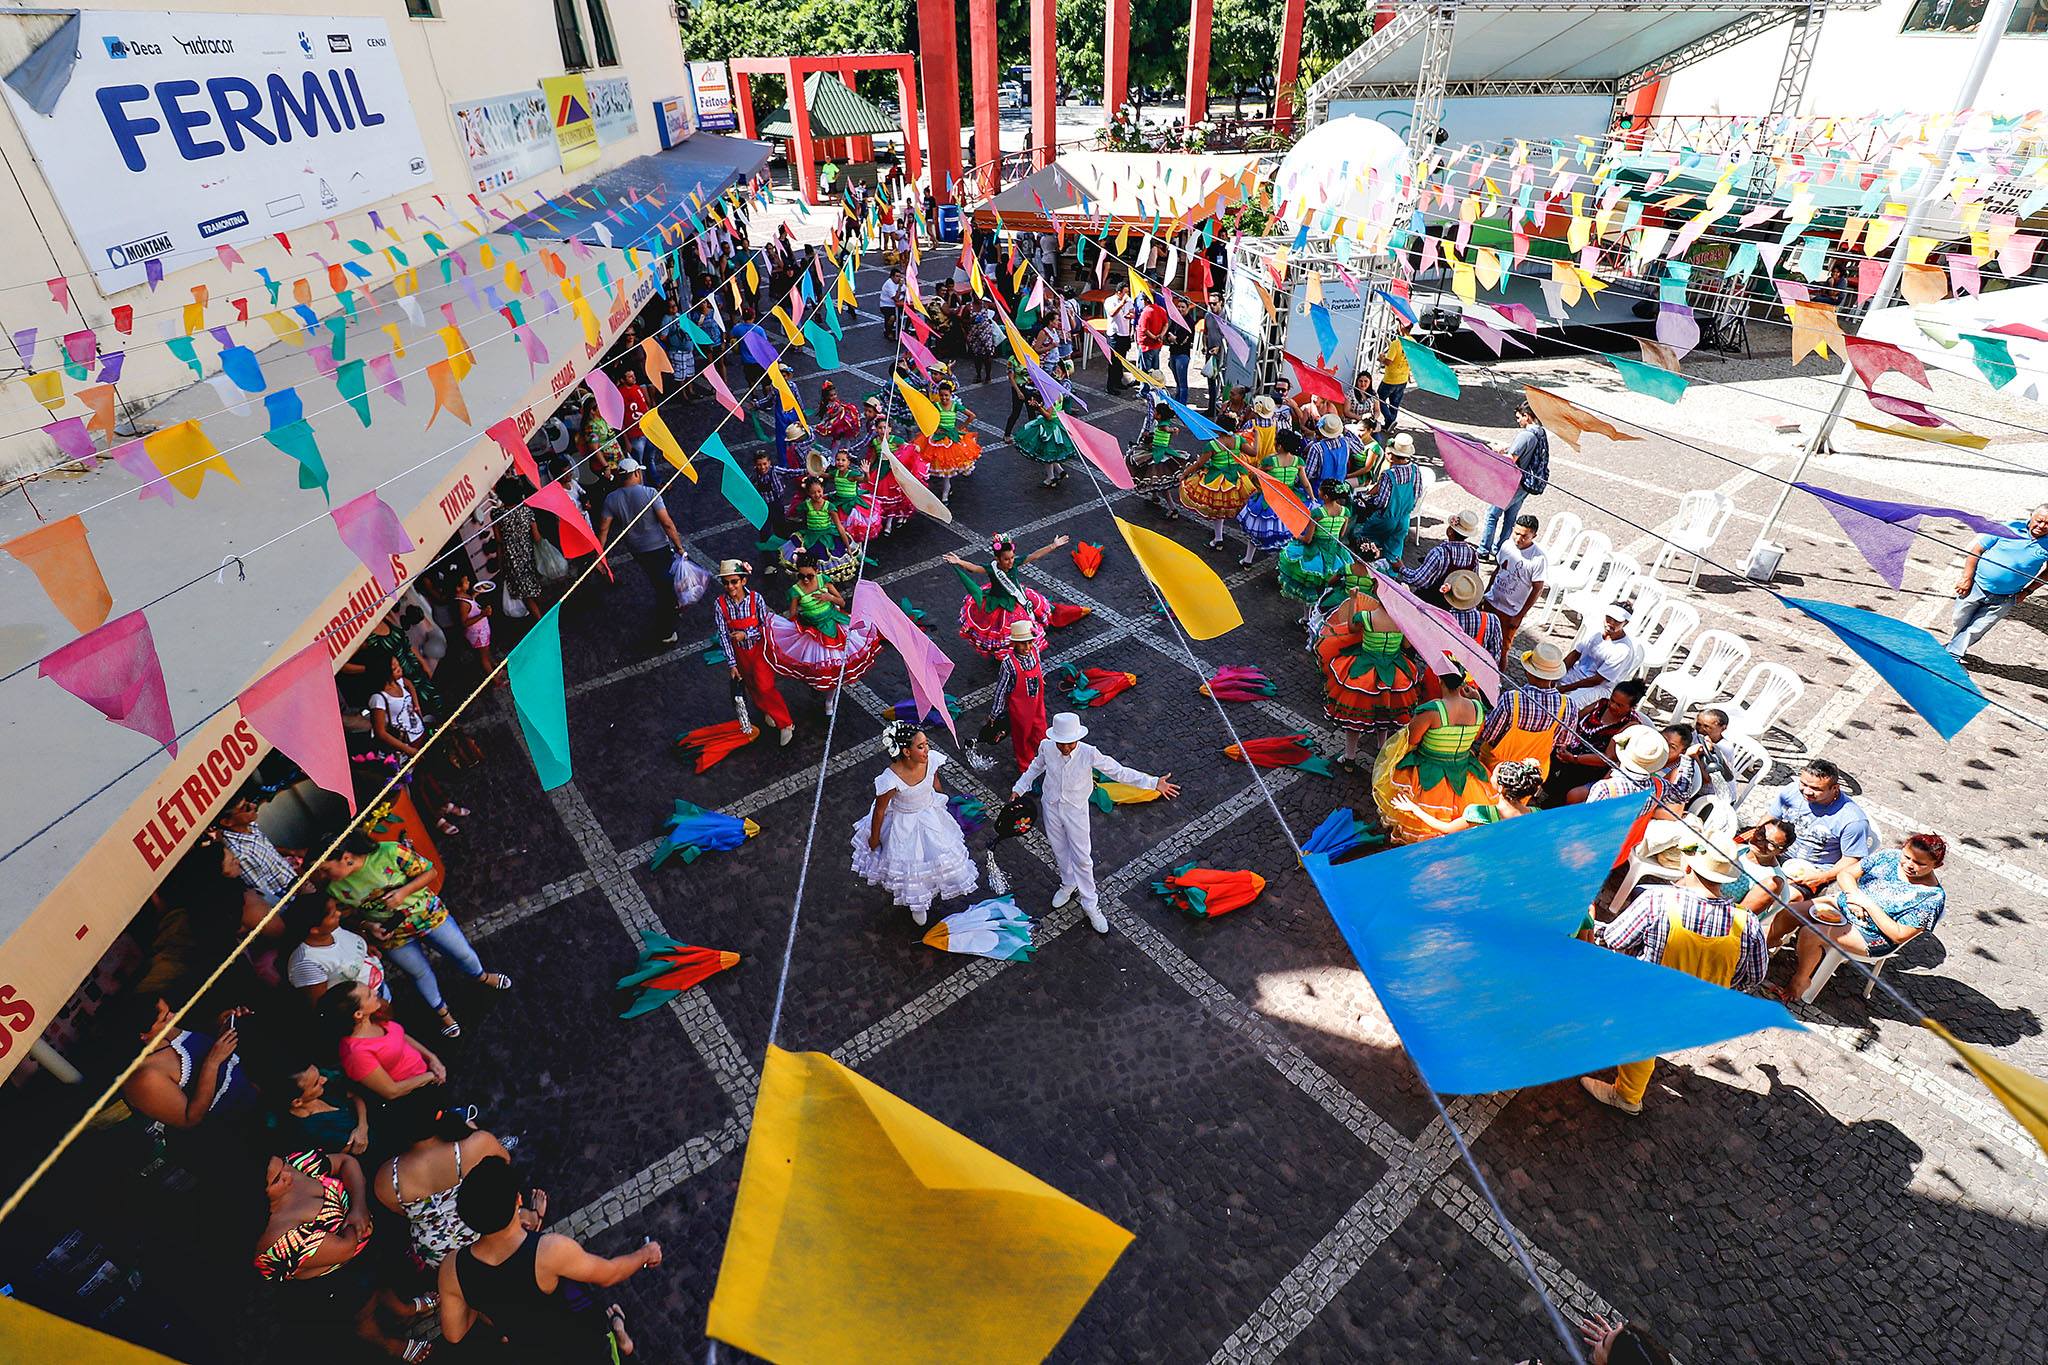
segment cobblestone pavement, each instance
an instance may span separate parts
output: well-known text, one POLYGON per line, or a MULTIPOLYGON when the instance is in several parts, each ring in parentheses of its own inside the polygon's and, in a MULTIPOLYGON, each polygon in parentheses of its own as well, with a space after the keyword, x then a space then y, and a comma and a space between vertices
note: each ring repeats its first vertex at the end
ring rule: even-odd
MULTIPOLYGON (((1085 581, 1062 553, 1029 571, 1047 597, 1095 608, 1052 640, 1053 656, 1137 672, 1137 687, 1088 717, 1105 748, 1133 766, 1174 773, 1186 796, 1096 816, 1097 863, 1113 931, 1098 937, 1046 903, 1054 882, 1041 841, 1007 845, 1000 859, 1045 943, 1028 965, 942 955, 848 870, 848 837, 880 764, 878 715, 909 690, 892 653, 839 711, 779 1042, 832 1053, 888 1089, 1131 1229, 1137 1238, 1058 1349, 1061 1360, 1562 1360, 1544 1312, 1248 770, 1222 759, 1225 732, 1084 476, 1050 492, 999 437, 1008 396, 1000 384, 969 390, 989 455, 954 495, 955 526, 922 521, 880 544, 873 573, 926 611, 975 725, 993 677, 952 632, 960 588, 939 559, 1007 528, 1029 548, 1058 531, 1107 546, 1104 571, 1085 581), (1163 912, 1145 884, 1189 857, 1269 877, 1262 901, 1213 924, 1163 912)), ((491 760, 463 791, 477 812, 447 893, 487 956, 521 981, 454 1050, 464 1087, 552 1195, 556 1226, 609 1253, 657 1236, 667 1261, 620 1290, 647 1359, 695 1360, 733 1200, 824 739, 820 703, 791 689, 799 737, 787 750, 758 742, 697 777, 671 749, 674 735, 730 714, 703 606, 686 613, 683 647, 648 658, 634 644, 648 602, 644 581, 625 569, 564 608, 575 782, 542 795, 506 711, 478 731, 491 760), (663 1012, 621 1023, 609 982, 631 966, 639 933, 654 929, 746 957, 663 1012), (762 835, 737 851, 649 871, 653 839, 677 796, 757 819, 762 835)), ((1598 1108, 1571 1082, 1447 1103, 1562 1308, 1646 1320, 1689 1362, 2045 1359, 2043 1159, 2018 1127, 1899 1009, 1863 1000, 1845 973, 1805 1015, 1811 1031, 1759 1036, 1667 1059, 1638 1120, 1598 1108)), ((1944 747, 1829 638, 1758 591, 1709 566, 1687 600, 1805 678, 1807 693, 1772 739, 1781 779, 1800 755, 1825 751, 1846 765, 1888 837, 1929 826, 1961 839, 1946 875, 1954 908, 1938 942, 1915 944, 1887 977, 1961 1036, 2048 1075, 2038 1014, 2044 807, 2032 782, 2041 732, 1995 711, 1944 747)), ((1724 487, 1739 510, 1718 554, 1733 558, 1774 496, 1792 446, 1753 418, 1815 386, 1763 361, 1759 397, 1690 396, 1717 419, 1686 436, 1730 462, 1665 439, 1557 452, 1559 490, 1531 510, 1576 510, 1645 559, 1655 544, 1617 519, 1658 526, 1688 487, 1724 487)), ((1259 662, 1280 685, 1271 702, 1231 709, 1246 735, 1305 729, 1332 745, 1289 604, 1273 592, 1270 560, 1231 577, 1247 625, 1200 648, 1201 665, 1259 662)), ((1916 564, 1901 595, 1879 588, 1812 502, 1791 507, 1789 588, 1936 621, 1948 566, 1916 564)), ((2048 713, 2040 617, 2021 615, 1986 646, 1985 686, 2022 712, 2048 713)), ((704 484, 668 499, 700 559, 752 552, 752 533, 704 484)), ((1358 781, 1279 771, 1267 785, 1297 835, 1339 804, 1370 805, 1358 781)), ((1416 410, 1499 438, 1515 393, 1504 376, 1470 378, 1458 404, 1421 397, 1416 410)), ((1520 368, 1623 415, 1699 423, 1693 407, 1640 413, 1581 361, 1548 359, 1520 368)), ((889 363, 880 327, 865 313, 847 337, 841 393, 881 388, 889 363)), ((1926 470, 1852 455, 1820 475, 1863 493, 1924 478, 1926 470)), ((1130 433, 1136 405, 1102 398, 1098 367, 1085 380, 1092 421, 1130 433)), ((1006 758, 985 775, 953 764, 948 781, 985 796, 1010 775, 1006 758)), ((1125 503, 1122 514, 1198 546, 1199 530, 1125 503)), ((2017 510, 2032 488, 2016 473, 1984 501, 2017 510)), ((1427 508, 1428 539, 1463 496, 1446 487, 1427 508)), ((716 409, 702 403, 680 430, 700 436, 716 409)))

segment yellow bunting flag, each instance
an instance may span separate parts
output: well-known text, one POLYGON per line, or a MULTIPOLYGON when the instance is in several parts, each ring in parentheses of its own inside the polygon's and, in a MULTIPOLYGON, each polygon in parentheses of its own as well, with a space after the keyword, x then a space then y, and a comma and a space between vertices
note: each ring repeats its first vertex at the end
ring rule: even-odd
POLYGON ((204 326, 204 306, 197 302, 185 304, 182 311, 182 320, 183 334, 188 337, 194 334, 204 326))
POLYGON ((486 240, 478 243, 479 252, 478 257, 479 264, 486 269, 492 267, 496 261, 495 253, 491 244, 486 240))
POLYGON ((426 425, 430 428, 442 410, 447 410, 466 425, 472 422, 451 362, 445 360, 431 363, 426 370, 434 394, 434 406, 426 425))
POLYGON ((1844 337, 1838 322, 1835 306, 1805 301, 1794 301, 1789 308, 1792 321, 1792 361, 1796 366, 1809 354, 1817 353, 1827 359, 1832 346, 1836 355, 1843 354, 1844 337))
POLYGON ((1903 423, 1873 423, 1850 418, 1853 425, 1862 430, 1891 435, 1914 441, 1980 450, 1985 449, 1990 441, 1988 436, 1953 428, 1923 428, 1903 423))
POLYGON ((1037 362, 1037 355, 1008 317, 1003 315, 1002 322, 1014 355, 1021 366, 1037 362))
POLYGON ((917 426, 926 438, 932 437, 939 425, 939 412, 927 397, 909 385, 900 374, 893 377, 896 385, 917 426))
POLYGON ((474 363, 468 343, 457 326, 450 324, 439 329, 439 339, 443 342, 454 378, 459 382, 470 372, 474 363))
POLYGON ((405 354, 405 347, 400 330, 395 323, 384 324, 381 330, 389 336, 392 344, 392 353, 395 358, 403 358, 405 354))
POLYGON ((768 376, 780 397, 782 409, 787 412, 796 413, 801 420, 802 408, 792 391, 786 376, 786 366, 779 363, 768 369, 768 376))
POLYGON ((2000 1103, 2027 1131, 2044 1150, 2048 1153, 2048 1083, 1959 1040, 1931 1018, 1922 1018, 1921 1025, 1946 1042, 2000 1103))
POLYGON ((949 1360, 991 1365, 1041 1361, 1051 1352, 1131 1240, 1129 1232, 821 1053, 788 1053, 768 1047, 737 1197, 707 1324, 709 1336, 785 1365, 949 1360))
POLYGON ((0 549, 30 568, 50 599, 76 630, 86 633, 105 623, 113 601, 87 538, 86 527, 78 515, 44 525, 1 544, 0 549))
POLYGON ((1116 525, 1147 577, 1155 584, 1188 636, 1203 641, 1220 636, 1242 624, 1242 617, 1222 579, 1201 557, 1169 538, 1116 517, 1116 525))
POLYGON ((782 305, 778 304, 771 309, 771 315, 780 322, 791 345, 800 346, 805 343, 805 335, 782 305))
POLYGON ((679 470, 693 483, 698 479, 693 465, 657 410, 650 408, 640 418, 639 430, 661 453, 665 459, 679 470))
POLYGON ((1572 267, 1562 260, 1553 260, 1551 264, 1552 280, 1559 288, 1561 299, 1567 307, 1576 306, 1583 296, 1579 278, 1572 267))
POLYGON ((278 312, 262 314, 263 319, 271 328, 278 338, 295 347, 304 345, 306 336, 305 328, 292 316, 278 312))
POLYGON ((0 1296, 0 1360, 85 1362, 89 1365, 177 1365, 170 1358, 38 1309, 12 1296, 0 1296))
POLYGON ((757 292, 759 288, 759 275, 754 261, 750 258, 745 266, 744 277, 749 291, 757 292))
POLYGON ((235 483, 240 481, 195 418, 163 429, 143 437, 144 452, 176 491, 187 498, 197 498, 207 472, 217 470, 235 483))
MULTIPOLYGON (((842 270, 838 276, 836 293, 839 301, 850 308, 856 306, 856 298, 851 278, 849 272, 842 270)), ((976 271, 976 278, 978 282, 978 265, 976 271)))
POLYGON ((58 370, 47 370, 24 376, 23 380, 36 400, 53 414, 63 405, 65 398, 62 383, 62 372, 58 370))

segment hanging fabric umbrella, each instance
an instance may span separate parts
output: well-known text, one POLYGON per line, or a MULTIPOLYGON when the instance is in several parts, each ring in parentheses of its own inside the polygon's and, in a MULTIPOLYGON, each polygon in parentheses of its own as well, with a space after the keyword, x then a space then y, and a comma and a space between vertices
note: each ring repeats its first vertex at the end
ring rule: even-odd
POLYGON ((1275 694, 1275 684, 1257 666, 1224 666, 1218 668, 1215 674, 1201 685, 1199 691, 1218 700, 1228 702, 1249 701, 1275 694))
POLYGON ((1291 735, 1251 739, 1226 746, 1224 753, 1229 759, 1262 767, 1293 767, 1327 776, 1332 775, 1328 763, 1316 753, 1305 732, 1291 735))
POLYGON ((751 742, 759 733, 758 728, 743 728, 742 720, 734 719, 688 731, 676 738, 676 748, 686 756, 693 756, 695 761, 694 772, 702 773, 737 749, 751 742))
POLYGON ((685 864, 693 862, 706 851, 728 851, 737 848, 760 830, 753 821, 702 808, 686 800, 678 799, 675 804, 675 811, 666 825, 666 837, 653 855, 649 868, 658 868, 672 856, 680 856, 685 864))
POLYGON ((1066 603, 1051 604, 1050 623, 1051 628, 1061 628, 1074 624, 1091 614, 1092 608, 1066 603))
POLYGON ((1006 895, 976 903, 943 919, 929 929, 922 940, 928 945, 946 952, 980 956, 1000 960, 1029 961, 1034 949, 1032 920, 1015 905, 1013 897, 1006 895))
POLYGON ((741 959, 741 954, 728 950, 716 950, 690 945, 657 933, 649 933, 642 947, 638 969, 617 981, 619 989, 639 987, 639 993, 620 1016, 623 1020, 635 1018, 650 1012, 711 976, 737 965, 741 959))
POLYGON ((1151 884, 1151 889, 1173 907, 1196 918, 1215 918, 1248 905, 1262 894, 1266 884, 1263 876, 1246 870, 1225 870, 1201 868, 1191 862, 1177 867, 1164 879, 1151 884))
POLYGON ((1092 579, 1099 570, 1103 562, 1103 546, 1082 540, 1071 553, 1073 561, 1084 577, 1092 579))

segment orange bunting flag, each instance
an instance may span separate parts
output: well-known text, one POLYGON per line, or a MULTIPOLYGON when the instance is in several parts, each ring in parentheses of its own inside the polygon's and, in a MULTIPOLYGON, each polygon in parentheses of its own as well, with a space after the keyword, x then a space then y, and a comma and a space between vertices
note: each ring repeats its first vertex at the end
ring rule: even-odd
POLYGON ((1311 513, 1291 488, 1281 483, 1242 455, 1236 455, 1237 462, 1254 476, 1267 503, 1289 532, 1298 536, 1308 530, 1312 520, 1311 513))
POLYGON ((1192 639, 1203 640, 1215 638, 1242 625, 1242 617, 1224 582, 1203 559, 1174 540, 1116 517, 1117 528, 1147 577, 1157 587, 1171 612, 1192 639))
POLYGON ((89 632, 105 622, 111 610, 112 598, 89 543, 83 519, 74 515, 39 527, 0 545, 0 549, 27 566, 35 575, 52 602, 78 632, 89 632))
POLYGON ((197 498, 207 472, 218 471, 234 482, 240 481, 195 418, 158 431, 142 438, 145 453, 174 489, 186 498, 197 498))
POLYGON ((1535 386, 1524 386, 1524 393, 1542 425, 1577 450, 1582 437, 1589 432, 1602 435, 1613 441, 1640 439, 1615 427, 1603 419, 1548 391, 1535 386))
POLYGON ((430 428, 440 413, 445 409, 466 425, 471 424, 471 418, 459 385, 459 378, 448 359, 431 363, 426 371, 433 389, 434 406, 426 426, 430 428))
POLYGON ((667 353, 662 348, 658 338, 651 337, 642 342, 644 376, 659 394, 664 388, 663 375, 673 375, 673 369, 667 353))
POLYGON ((1844 347, 1844 335, 1840 327, 1834 306, 1806 301, 1795 301, 1790 306, 1792 325, 1792 363, 1796 365, 1809 355, 1816 353, 1825 359, 1830 357, 1832 346, 1834 355, 1842 355, 1844 347))

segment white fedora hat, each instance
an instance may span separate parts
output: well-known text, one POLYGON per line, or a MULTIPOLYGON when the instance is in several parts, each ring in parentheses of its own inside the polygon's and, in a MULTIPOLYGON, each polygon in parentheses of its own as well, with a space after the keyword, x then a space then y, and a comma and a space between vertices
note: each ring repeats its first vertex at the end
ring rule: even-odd
POLYGON ((1053 716, 1047 734, 1047 738, 1057 743, 1076 743, 1087 735, 1089 729, 1081 724, 1078 714, 1071 712, 1060 712, 1053 716))

